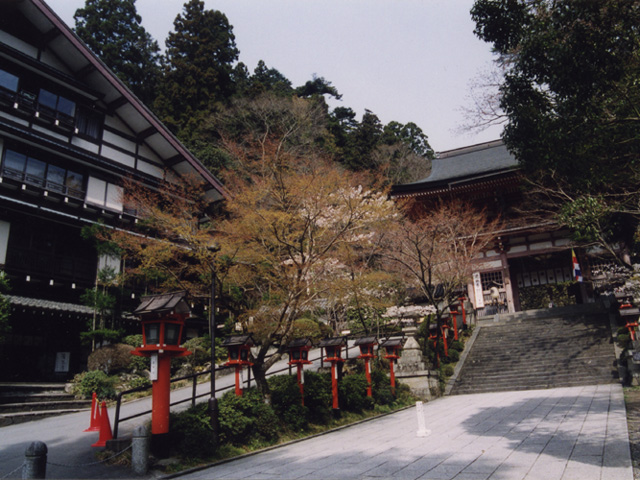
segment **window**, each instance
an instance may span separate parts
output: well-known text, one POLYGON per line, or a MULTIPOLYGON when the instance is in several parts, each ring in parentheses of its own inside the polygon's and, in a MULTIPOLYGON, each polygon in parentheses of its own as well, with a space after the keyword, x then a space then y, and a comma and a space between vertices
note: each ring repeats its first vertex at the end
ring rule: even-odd
POLYGON ((36 159, 29 157, 27 160, 27 164, 25 172, 25 181, 33 185, 44 187, 45 174, 47 169, 46 163, 36 159))
POLYGON ((107 182, 103 180, 92 177, 89 177, 86 199, 87 202, 121 212, 123 211, 122 194, 122 187, 107 182))
POLYGON ((5 177, 46 189, 51 191, 81 199, 84 199, 84 193, 83 188, 84 182, 84 178, 82 174, 68 170, 64 168, 6 148, 4 155, 1 174, 5 177))
POLYGON ((495 285, 499 287, 497 288, 502 288, 504 285, 502 271, 495 271, 493 272, 487 272, 481 273, 481 277, 482 287, 485 292, 495 285))
POLYGON ((4 70, 0 69, 0 87, 11 92, 16 93, 18 92, 19 79, 20 78, 4 70))
POLYGON ((76 124, 77 133, 84 136, 94 139, 99 139, 101 135, 103 122, 103 116, 99 113, 89 109, 80 107, 78 110, 78 114, 76 124))
POLYGON ((76 105, 73 101, 41 88, 38 97, 38 102, 39 106, 51 111, 52 112, 61 114, 68 117, 74 117, 75 113, 76 105))

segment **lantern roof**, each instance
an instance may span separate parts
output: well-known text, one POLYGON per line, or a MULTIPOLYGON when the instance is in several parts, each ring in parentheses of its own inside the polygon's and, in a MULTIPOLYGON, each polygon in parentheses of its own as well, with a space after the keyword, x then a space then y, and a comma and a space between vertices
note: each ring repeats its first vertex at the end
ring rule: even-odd
POLYGON ((397 338, 388 338, 382 341, 380 344, 381 347, 388 347, 403 346, 404 342, 404 338, 400 337, 395 337, 397 338))
POLYGON ((320 347, 343 346, 346 345, 346 338, 344 337, 333 337, 331 338, 326 338, 321 340, 318 345, 320 347))
POLYGON ((223 347, 242 346, 254 346, 254 341, 251 334, 244 334, 242 335, 232 335, 225 338, 222 344, 223 347))
POLYGON ((185 314, 190 313, 190 309, 186 299, 186 291, 182 291, 178 292, 147 296, 143 297, 141 303, 132 314, 140 316, 152 314, 160 314, 174 312, 172 313, 185 314))
POLYGON ((377 340, 376 336, 368 336, 366 337, 361 337, 355 340, 354 345, 359 346, 359 345, 376 344, 377 340))
POLYGON ((305 347, 309 347, 313 346, 313 344, 312 340, 308 337, 303 337, 301 338, 297 338, 290 341, 287 347, 288 349, 305 347))

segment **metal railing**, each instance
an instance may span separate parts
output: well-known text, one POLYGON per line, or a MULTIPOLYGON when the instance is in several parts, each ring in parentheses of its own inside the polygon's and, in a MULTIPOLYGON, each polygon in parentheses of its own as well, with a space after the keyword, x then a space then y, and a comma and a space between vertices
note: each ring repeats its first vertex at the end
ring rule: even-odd
MULTIPOLYGON (((113 438, 117 438, 120 423, 149 414, 151 409, 147 410, 121 418, 120 417, 121 406, 123 397, 128 394, 149 390, 153 386, 149 385, 134 388, 118 393, 116 401, 116 408, 114 418, 113 438)), ((174 383, 186 380, 191 380, 192 384, 192 389, 191 396, 170 403, 170 407, 185 403, 190 401, 192 406, 195 406, 197 398, 208 397, 212 396, 210 390, 203 393, 197 394, 198 378, 212 373, 211 368, 209 370, 171 379, 169 383, 174 383)), ((267 376, 270 376, 288 371, 292 375, 292 366, 290 363, 287 367, 268 371, 267 376)), ((321 349, 320 356, 308 359, 312 362, 320 361, 321 369, 324 365, 324 359, 323 350, 321 349)), ((358 337, 344 336, 347 340, 345 350, 345 360, 349 360, 349 339, 354 339, 358 337)), ((213 374, 220 371, 233 369, 233 366, 221 366, 214 369, 213 374)), ((249 367, 247 379, 243 383, 247 385, 247 389, 251 387, 251 370, 249 367)), ((234 388, 234 384, 216 389, 215 393, 220 392, 234 388)), ((404 334, 394 333, 393 336, 404 336, 404 334)), ((381 334, 380 338, 384 337, 381 334)))

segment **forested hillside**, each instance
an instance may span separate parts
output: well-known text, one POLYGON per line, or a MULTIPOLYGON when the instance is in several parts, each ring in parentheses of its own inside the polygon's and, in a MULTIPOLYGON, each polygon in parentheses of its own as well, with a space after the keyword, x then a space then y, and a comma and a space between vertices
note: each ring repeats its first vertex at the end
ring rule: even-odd
POLYGON ((158 44, 145 29, 135 7, 135 0, 86 0, 85 7, 75 13, 75 31, 89 46, 132 90, 204 163, 215 174, 236 168, 243 145, 268 137, 276 131, 283 149, 305 149, 309 152, 338 163, 350 170, 376 172, 388 183, 403 183, 418 180, 428 175, 434 153, 424 132, 415 123, 402 124, 393 120, 384 126, 375 113, 367 110, 359 121, 355 112, 347 106, 329 107, 327 97, 341 99, 338 88, 325 78, 315 75, 303 85, 295 86, 283 73, 261 61, 253 69, 239 61, 241 53, 236 46, 232 25, 223 12, 205 9, 203 0, 189 0, 175 19, 173 29, 167 36, 163 54, 158 44))

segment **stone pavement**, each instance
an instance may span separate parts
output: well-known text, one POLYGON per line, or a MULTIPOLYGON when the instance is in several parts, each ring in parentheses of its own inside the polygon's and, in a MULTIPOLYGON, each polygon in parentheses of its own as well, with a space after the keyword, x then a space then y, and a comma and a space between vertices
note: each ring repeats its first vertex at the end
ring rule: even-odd
POLYGON ((465 395, 441 398, 424 405, 424 416, 430 436, 418 437, 417 408, 412 408, 334 432, 204 469, 183 474, 178 478, 255 479, 361 479, 386 478, 400 479, 511 480, 570 480, 633 480, 633 476, 622 387, 618 384, 542 390, 465 395))

